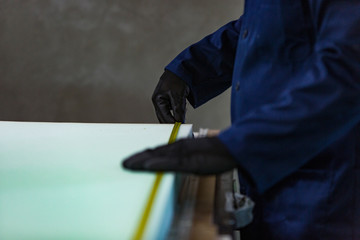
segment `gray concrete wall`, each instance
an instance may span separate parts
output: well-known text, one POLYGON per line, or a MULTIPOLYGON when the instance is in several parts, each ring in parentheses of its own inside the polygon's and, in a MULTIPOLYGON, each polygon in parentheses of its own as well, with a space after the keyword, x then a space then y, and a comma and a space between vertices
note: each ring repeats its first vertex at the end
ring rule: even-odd
MULTIPOLYGON (((157 122, 150 98, 165 65, 183 49, 229 21, 238 18, 242 12, 242 0, 184 0, 180 1, 158 0, 13 0, 0 0, 0 120, 55 121, 98 122, 124 122, 151 123, 157 122)), ((230 124, 230 100, 229 91, 194 111, 189 105, 187 122, 195 124, 195 129, 199 127, 224 128, 230 124)))

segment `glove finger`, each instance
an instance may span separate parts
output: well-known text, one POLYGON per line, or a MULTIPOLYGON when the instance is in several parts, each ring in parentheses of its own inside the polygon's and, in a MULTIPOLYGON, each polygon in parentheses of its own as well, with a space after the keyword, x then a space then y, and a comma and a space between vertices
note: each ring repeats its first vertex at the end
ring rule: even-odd
POLYGON ((155 108, 157 117, 160 123, 173 123, 176 121, 171 113, 171 109, 172 109, 169 97, 168 96, 158 95, 154 97, 153 98, 153 104, 155 108))
POLYGON ((133 155, 122 162, 123 167, 129 169, 136 170, 140 170, 144 169, 144 164, 145 164, 147 160, 151 158, 153 154, 152 155, 153 150, 147 150, 134 155, 133 155))
POLYGON ((169 159, 168 157, 157 157, 151 159, 144 164, 144 169, 148 170, 149 171, 180 171, 182 170, 179 165, 177 161, 173 159, 169 159))
POLYGON ((184 123, 185 122, 186 106, 186 99, 187 98, 179 96, 181 97, 174 97, 170 98, 171 100, 172 107, 175 121, 184 123))

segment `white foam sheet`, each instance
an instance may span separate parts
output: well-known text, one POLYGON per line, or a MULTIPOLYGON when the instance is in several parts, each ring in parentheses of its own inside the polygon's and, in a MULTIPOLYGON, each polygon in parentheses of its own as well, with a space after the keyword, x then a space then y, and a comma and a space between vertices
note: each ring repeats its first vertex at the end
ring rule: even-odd
MULTIPOLYGON (((4 122, 0 120, 0 239, 13 240, 48 239, 99 239, 103 240, 122 239, 130 239, 136 228, 155 178, 155 173, 136 173, 124 170, 121 166, 121 161, 134 153, 144 149, 164 144, 168 141, 173 125, 169 124, 101 124, 71 123, 4 122)), ((173 195, 174 174, 165 174, 150 218, 150 227, 146 231, 144 239, 155 239, 159 237, 159 232, 165 218, 169 221, 170 209, 169 204, 173 195)), ((191 137, 192 125, 182 125, 179 131, 178 138, 191 137)))

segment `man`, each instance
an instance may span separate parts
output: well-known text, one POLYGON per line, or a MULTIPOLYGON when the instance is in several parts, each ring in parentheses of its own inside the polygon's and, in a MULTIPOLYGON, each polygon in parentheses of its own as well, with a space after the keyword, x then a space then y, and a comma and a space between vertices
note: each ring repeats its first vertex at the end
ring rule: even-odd
POLYGON ((333 240, 360 240, 360 0, 250 0, 245 3, 245 12, 241 18, 228 24, 180 53, 166 68, 153 95, 153 101, 160 122, 184 121, 186 97, 195 108, 219 94, 232 85, 232 98, 231 109, 232 125, 217 137, 185 140, 135 155, 124 162, 124 166, 133 170, 189 172, 199 174, 214 174, 238 167, 242 191, 256 201, 254 222, 241 231, 242 239, 263 239, 286 240, 310 239, 333 240))

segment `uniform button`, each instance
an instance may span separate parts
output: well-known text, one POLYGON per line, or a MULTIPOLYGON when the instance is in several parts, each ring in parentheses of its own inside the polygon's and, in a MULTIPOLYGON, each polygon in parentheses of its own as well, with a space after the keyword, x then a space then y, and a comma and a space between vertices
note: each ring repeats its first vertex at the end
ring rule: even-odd
POLYGON ((242 37, 244 40, 248 35, 248 31, 246 28, 243 32, 242 37))
POLYGON ((235 90, 238 91, 239 91, 240 87, 240 83, 238 81, 235 86, 235 90))

